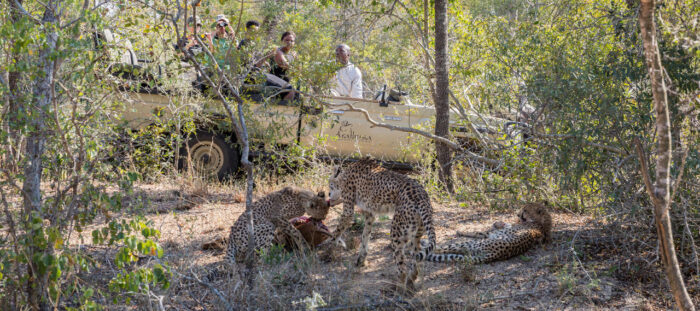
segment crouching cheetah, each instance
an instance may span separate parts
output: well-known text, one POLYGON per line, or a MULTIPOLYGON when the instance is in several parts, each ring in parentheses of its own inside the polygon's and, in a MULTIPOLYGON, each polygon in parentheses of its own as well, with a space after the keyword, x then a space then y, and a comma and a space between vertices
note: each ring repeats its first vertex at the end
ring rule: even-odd
MULTIPOLYGON (((313 192, 286 186, 284 189, 271 193, 252 204, 254 227, 255 249, 264 249, 270 246, 275 237, 275 229, 277 228, 292 238, 297 245, 306 245, 305 241, 299 232, 289 223, 289 219, 307 214, 313 219, 318 220, 325 219, 330 207, 324 192, 319 192, 317 196, 313 192)), ((226 255, 226 261, 230 263, 240 262, 244 259, 248 244, 248 215, 244 213, 239 217, 231 228, 226 255)))
POLYGON ((510 225, 494 224, 494 228, 485 233, 475 235, 477 239, 460 243, 456 243, 435 247, 431 254, 427 249, 422 250, 421 255, 425 260, 435 262, 468 261, 474 264, 487 263, 507 259, 524 253, 537 244, 542 242, 547 243, 551 240, 551 234, 552 220, 544 205, 529 203, 518 214, 518 223, 510 225))
POLYGON ((331 241, 337 241, 342 233, 352 224, 355 204, 364 218, 364 226, 356 266, 364 266, 369 241, 373 223, 377 214, 394 212, 390 236, 395 259, 399 272, 399 285, 404 289, 415 290, 414 283, 418 273, 416 266, 416 257, 421 248, 420 240, 423 234, 427 234, 430 245, 428 249, 435 245, 435 234, 432 221, 432 208, 429 197, 423 186, 416 181, 406 176, 385 169, 372 159, 365 158, 344 168, 338 166, 329 180, 330 191, 329 195, 331 206, 343 202, 343 211, 336 230, 331 241))

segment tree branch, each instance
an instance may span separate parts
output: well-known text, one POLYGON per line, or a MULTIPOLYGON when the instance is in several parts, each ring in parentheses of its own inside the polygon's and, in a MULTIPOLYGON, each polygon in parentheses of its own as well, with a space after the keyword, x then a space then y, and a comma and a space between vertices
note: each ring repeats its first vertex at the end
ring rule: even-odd
POLYGON ((655 195, 653 189, 653 185, 650 178, 648 166, 642 145, 638 138, 635 138, 636 151, 639 159, 641 168, 641 172, 645 186, 647 192, 654 204, 657 204, 658 200, 655 195))
MULTIPOLYGON (((332 103, 321 100, 324 105, 331 107, 347 107, 347 111, 360 112, 371 125, 371 127, 380 127, 398 131, 407 132, 417 134, 430 139, 436 142, 442 143, 457 152, 462 153, 468 158, 492 165, 496 166, 499 165, 500 161, 484 157, 464 149, 458 144, 446 138, 442 137, 420 130, 408 127, 402 127, 378 122, 372 119, 367 110, 355 107, 351 104, 347 103, 337 104, 332 103)), ((313 97, 319 98, 320 97, 309 94, 302 93, 302 94, 313 97)))
POLYGON ((531 134, 539 138, 546 138, 569 139, 581 139, 582 143, 590 146, 605 150, 622 155, 626 155, 629 153, 622 149, 615 147, 601 144, 588 141, 579 136, 571 134, 545 134, 539 133, 532 131, 531 134))
POLYGON ((28 18, 33 22, 36 24, 41 24, 41 20, 38 19, 33 16, 28 12, 26 10, 18 0, 13 0, 14 8, 18 10, 20 14, 21 14, 28 18))
MULTIPOLYGON (((246 198, 246 213, 249 223, 248 233, 249 241, 254 241, 254 224, 252 208, 253 187, 254 183, 253 176, 253 166, 249 159, 249 145, 248 134, 243 111, 243 100, 235 89, 226 75, 218 65, 216 59, 206 45, 200 39, 195 30, 194 38, 212 60, 213 65, 215 66, 220 76, 233 96, 237 104, 238 116, 237 122, 227 98, 210 78, 197 61, 188 51, 184 51, 188 57, 195 65, 195 67, 203 78, 210 84, 220 99, 232 123, 240 145, 242 146, 241 163, 245 169, 247 177, 246 198)), ((246 253, 246 264, 248 271, 248 286, 252 288, 255 274, 253 271, 255 267, 255 260, 254 247, 255 243, 251 242, 248 246, 246 253)), ((196 4, 202 0, 198 0, 193 6, 193 16, 196 16, 196 4)))

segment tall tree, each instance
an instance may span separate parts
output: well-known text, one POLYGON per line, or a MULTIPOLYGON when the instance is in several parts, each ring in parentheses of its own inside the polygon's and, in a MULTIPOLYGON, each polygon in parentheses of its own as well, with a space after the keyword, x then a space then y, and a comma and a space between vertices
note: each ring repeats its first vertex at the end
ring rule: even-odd
MULTIPOLYGON (((18 140, 19 136, 15 128, 17 120, 17 112, 20 107, 19 103, 18 90, 19 82, 22 75, 18 69, 14 68, 8 72, 8 85, 10 94, 8 102, 9 106, 7 120, 9 124, 9 132, 12 143, 9 147, 10 156, 14 158, 20 154, 21 145, 18 140)), ((24 0, 7 0, 10 11, 11 9, 10 19, 12 23, 18 23, 21 18, 21 13, 19 8, 22 4, 24 0)), ((11 51, 12 55, 10 56, 13 64, 20 64, 19 54, 12 52, 11 51)))
MULTIPOLYGON (((187 53, 187 57, 194 64, 197 71, 212 88, 220 100, 222 105, 225 109, 237 138, 237 142, 241 148, 241 163, 246 174, 246 208, 245 212, 248 222, 248 235, 249 241, 255 241, 254 234, 254 222, 252 204, 254 181, 254 174, 253 165, 249 159, 249 154, 250 148, 248 131, 244 115, 243 105, 245 104, 236 87, 223 69, 219 67, 217 63, 213 61, 213 65, 219 76, 219 81, 213 81, 200 63, 195 59, 191 53, 187 53), (217 85, 221 85, 230 92, 230 96, 237 105, 235 112, 230 102, 229 97, 225 96, 217 85)), ((249 287, 253 288, 256 271, 255 243, 251 242, 247 246, 245 264, 246 268, 242 276, 245 278, 249 287)), ((193 36, 211 59, 216 59, 212 53, 201 40, 197 35, 193 36)), ((171 15, 170 17, 177 34, 180 34, 177 25, 177 16, 171 15)), ((191 17, 195 18, 197 15, 197 11, 196 7, 201 3, 201 0, 195 0, 195 4, 191 17)), ((182 42, 180 42, 180 49, 185 50, 182 42)), ((186 4, 184 0, 182 4, 186 4)), ((185 27, 185 35, 187 30, 185 27)))
MULTIPOLYGON (((41 214, 42 206, 41 193, 42 159, 44 155, 46 140, 46 111, 48 111, 53 99, 53 92, 55 85, 54 75, 58 59, 53 56, 57 47, 59 24, 57 14, 58 3, 50 0, 45 7, 44 13, 40 22, 45 30, 45 40, 38 54, 37 61, 41 75, 33 82, 32 91, 33 103, 28 105, 30 118, 30 131, 27 138, 26 153, 27 160, 24 169, 25 178, 23 186, 24 199, 23 203, 26 215, 34 215, 41 214)), ((38 273, 39 264, 32 260, 27 272, 34 281, 27 284, 28 301, 33 309, 40 310, 50 310, 48 295, 48 273, 38 273)), ((44 254, 52 254, 54 245, 47 245, 46 249, 39 248, 43 234, 39 229, 32 226, 28 238, 37 240, 32 245, 29 258, 37 258, 44 254)))
POLYGON ((673 238, 669 211, 671 199, 670 181, 670 171, 672 151, 671 138, 671 129, 667 93, 658 45, 654 20, 655 0, 641 0, 639 19, 644 49, 644 54, 650 80, 656 117, 657 160, 656 165, 656 181, 653 186, 648 175, 642 150, 640 145, 637 146, 642 166, 646 188, 653 204, 656 226, 660 247, 660 253, 664 266, 664 270, 677 305, 680 310, 695 310, 684 283, 676 256, 673 238))
MULTIPOLYGON (((449 89, 448 60, 449 62, 447 35, 448 31, 447 12, 447 0, 435 0, 435 64, 436 86, 433 94, 436 110, 436 116, 435 135, 443 137, 448 137, 449 133, 449 89)), ((446 145, 438 142, 436 145, 437 158, 439 166, 439 176, 446 189, 451 193, 454 191, 453 186, 451 164, 452 150, 446 145)))

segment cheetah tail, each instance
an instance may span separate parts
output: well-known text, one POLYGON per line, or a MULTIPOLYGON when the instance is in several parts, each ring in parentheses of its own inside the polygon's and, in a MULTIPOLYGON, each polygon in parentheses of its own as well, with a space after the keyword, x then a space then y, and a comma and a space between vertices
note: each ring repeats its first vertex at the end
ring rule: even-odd
POLYGON ((466 256, 461 254, 456 254, 444 253, 438 254, 428 253, 425 258, 425 261, 436 262, 447 262, 464 261, 468 260, 466 256))
POLYGON ((429 243, 426 249, 427 253, 432 253, 433 251, 436 247, 436 234, 431 222, 427 227, 426 232, 428 239, 429 243))
POLYGON ((422 245, 420 251, 416 255, 416 259, 419 261, 426 260, 428 256, 432 254, 433 251, 436 247, 436 238, 435 231, 433 227, 431 217, 425 217, 428 219, 424 219, 424 225, 426 229, 426 233, 428 238, 428 242, 427 245, 422 245))

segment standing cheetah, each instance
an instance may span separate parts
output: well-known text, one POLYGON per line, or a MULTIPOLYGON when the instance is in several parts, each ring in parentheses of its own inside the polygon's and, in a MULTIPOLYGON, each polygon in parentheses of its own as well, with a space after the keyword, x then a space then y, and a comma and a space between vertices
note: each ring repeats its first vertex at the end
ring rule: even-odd
POLYGON ((546 243, 551 240, 551 234, 552 220, 544 205, 531 203, 525 206, 518 215, 518 223, 510 225, 494 224, 494 228, 487 232, 476 235, 477 239, 459 243, 454 243, 437 247, 431 252, 426 249, 422 251, 420 256, 427 261, 441 262, 460 261, 468 261, 474 264, 487 263, 507 259, 524 253, 537 244, 542 242, 546 243))
POLYGON ((433 212, 429 197, 423 186, 416 181, 404 175, 384 169, 372 159, 366 158, 348 166, 344 169, 339 166, 329 180, 331 206, 343 202, 343 211, 337 228, 333 235, 333 241, 337 240, 344 231, 352 224, 354 208, 355 204, 365 220, 356 266, 364 266, 372 227, 376 214, 394 212, 391 228, 391 244, 399 273, 399 285, 406 289, 412 290, 416 287, 414 283, 417 276, 416 257, 420 250, 420 240, 423 234, 427 234, 430 245, 428 249, 435 245, 435 233, 433 228, 432 217, 433 212))
MULTIPOLYGON (((254 225, 255 249, 264 249, 270 246, 275 236, 275 229, 278 228, 293 239, 297 245, 306 245, 305 241, 299 232, 289 223, 289 219, 307 214, 313 219, 318 220, 325 219, 330 207, 324 192, 319 192, 317 196, 313 192, 286 186, 284 189, 271 193, 252 204, 254 225)), ((230 263, 240 262, 244 259, 248 243, 248 218, 244 212, 231 227, 226 255, 226 261, 230 263)))

